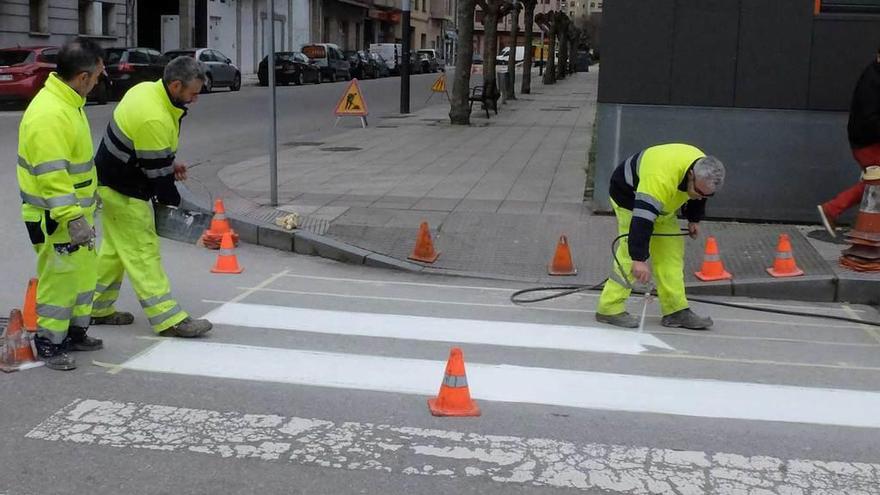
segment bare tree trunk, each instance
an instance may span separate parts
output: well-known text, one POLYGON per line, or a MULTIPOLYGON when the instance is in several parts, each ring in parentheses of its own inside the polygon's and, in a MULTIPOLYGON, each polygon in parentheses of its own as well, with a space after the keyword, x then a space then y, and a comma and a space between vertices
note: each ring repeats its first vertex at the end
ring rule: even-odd
POLYGON ((455 69, 450 111, 449 115, 451 124, 456 125, 469 125, 470 109, 469 100, 471 67, 473 60, 473 41, 475 0, 458 0, 457 14, 458 34, 455 69))
POLYGON ((577 48, 580 37, 579 34, 579 30, 575 30, 574 34, 569 38, 569 74, 575 74, 577 67, 577 48))
POLYGON ((487 96, 487 100, 486 104, 493 110, 497 110, 497 98, 499 95, 499 89, 497 83, 496 71, 497 61, 497 35, 498 11, 497 7, 488 6, 490 7, 484 11, 484 32, 483 69, 484 91, 487 96))
POLYGON ((566 77, 568 66, 569 45, 568 40, 569 24, 567 19, 564 14, 559 17, 563 17, 557 29, 559 44, 559 65, 557 69, 557 79, 560 80, 566 77))
POLYGON ((508 73, 507 100, 516 100, 515 87, 515 74, 518 30, 519 14, 519 9, 515 6, 511 15, 512 19, 510 52, 509 50, 508 67, 508 73))
POLYGON ((527 0, 524 2, 525 8, 524 16, 525 36, 525 51, 523 65, 523 72, 521 90, 521 94, 530 94, 531 84, 531 74, 533 63, 533 47, 534 35, 532 29, 534 22, 534 17, 536 4, 536 0, 527 0))
POLYGON ((556 16, 551 13, 550 15, 553 19, 550 23, 547 35, 549 43, 547 48, 549 53, 547 57, 546 66, 544 69, 543 83, 546 85, 550 84, 554 84, 556 80, 555 75, 555 55, 557 31, 557 22, 555 18, 556 16))

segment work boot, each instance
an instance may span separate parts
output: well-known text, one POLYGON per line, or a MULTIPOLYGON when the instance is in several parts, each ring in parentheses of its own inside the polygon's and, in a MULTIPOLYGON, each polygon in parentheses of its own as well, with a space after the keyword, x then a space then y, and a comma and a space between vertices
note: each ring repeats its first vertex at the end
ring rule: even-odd
POLYGON ((626 328, 639 328, 639 320, 634 316, 625 311, 621 313, 613 315, 605 315, 597 312, 595 316, 597 321, 615 326, 626 328))
POLYGON ((709 328, 713 325, 712 319, 708 317, 700 317, 687 308, 662 317, 661 323, 663 327, 683 328, 695 330, 705 330, 709 328))
POLYGON ((70 326, 68 330, 69 346, 69 351, 95 351, 103 348, 103 343, 101 339, 91 337, 86 334, 87 329, 82 327, 70 326))
POLYGON ((58 345, 52 343, 49 339, 39 336, 35 336, 34 341, 39 358, 44 361, 46 367, 55 370, 72 370, 76 368, 75 359, 67 353, 67 348, 68 338, 62 344, 58 345))
POLYGON ((109 315, 100 317, 91 317, 91 325, 128 325, 133 323, 134 319, 133 313, 125 312, 121 312, 117 311, 109 315))
POLYGON ((836 238, 836 233, 835 229, 836 227, 835 222, 833 217, 829 216, 825 210, 823 205, 817 205, 818 212, 822 223, 827 232, 829 233, 832 238, 836 238))
POLYGON ((203 335, 212 329, 212 324, 208 320, 200 319, 194 319, 187 317, 186 319, 176 325, 165 330, 160 333, 161 336, 172 337, 192 338, 199 337, 203 335))

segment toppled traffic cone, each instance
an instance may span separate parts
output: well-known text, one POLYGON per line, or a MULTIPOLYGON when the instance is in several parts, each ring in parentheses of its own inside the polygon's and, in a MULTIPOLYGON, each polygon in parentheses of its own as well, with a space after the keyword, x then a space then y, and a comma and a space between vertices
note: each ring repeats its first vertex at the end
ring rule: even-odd
POLYGON ((718 281, 731 279, 732 275, 726 271, 721 260, 716 240, 713 236, 708 236, 706 243, 703 263, 700 271, 695 272, 695 276, 702 281, 718 281))
POLYGON ((466 376, 462 352, 460 348, 456 347, 451 349, 438 397, 427 401, 432 415, 437 416, 454 416, 458 417, 469 416, 480 416, 481 412, 478 406, 471 398, 466 376))
POLYGON ((27 332, 23 332, 23 317, 21 311, 17 309, 13 309, 10 314, 9 319, 4 335, 4 342, 2 348, 0 348, 0 370, 6 372, 10 372, 32 368, 43 365, 45 363, 36 360, 31 343, 31 337, 27 332))
POLYGON ((805 273, 796 265, 791 246, 788 234, 780 234, 773 267, 767 268, 767 272, 772 276, 778 278, 801 276, 805 273))
POLYGON ((868 167, 863 175, 863 180, 865 187, 855 226, 846 235, 851 247, 843 251, 839 261, 840 265, 852 270, 864 272, 880 272, 880 167, 868 167))
POLYGON ((427 222, 423 221, 420 226, 415 246, 412 253, 408 258, 409 259, 426 263, 434 263, 438 258, 440 253, 435 251, 428 224, 427 222))
POLYGON ((36 300, 37 294, 38 278, 31 278, 28 283, 23 308, 23 324, 25 329, 30 332, 35 332, 37 328, 36 300))
POLYGON ((215 200, 213 215, 210 226, 202 235, 199 241, 200 244, 210 249, 220 249, 222 238, 225 233, 231 233, 234 246, 238 246, 238 235, 231 227, 225 212, 225 208, 221 198, 215 200))
POLYGON ((243 269, 239 265, 236 256, 233 251, 234 247, 234 243, 230 231, 223 234, 218 257, 214 266, 211 270, 212 273, 216 273, 235 274, 242 273, 243 269))
POLYGON ((548 270, 549 275, 562 276, 577 275, 577 270, 573 262, 568 240, 566 235, 562 235, 559 240, 552 260, 548 270))

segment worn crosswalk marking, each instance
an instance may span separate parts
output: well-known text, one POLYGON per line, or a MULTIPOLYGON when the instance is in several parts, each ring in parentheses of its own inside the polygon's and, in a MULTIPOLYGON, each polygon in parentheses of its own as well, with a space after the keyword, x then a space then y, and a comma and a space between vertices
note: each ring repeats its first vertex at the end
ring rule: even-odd
MULTIPOLYGON (((471 393, 475 398, 493 401, 554 405, 569 407, 719 418, 807 423, 879 428, 880 393, 840 389, 828 389, 709 380, 673 378, 560 369, 488 364, 468 362, 466 368, 471 393)), ((167 339, 122 364, 117 368, 154 372, 365 390, 431 396, 437 393, 445 365, 443 361, 325 352, 167 339)))
POLYGON ((580 444, 552 439, 499 436, 380 424, 329 421, 321 419, 227 412, 138 403, 79 399, 52 415, 28 433, 26 438, 111 447, 180 452, 239 459, 253 459, 350 470, 367 470, 412 475, 491 479, 496 482, 572 488, 635 495, 695 495, 707 493, 730 495, 759 495, 880 494, 880 465, 832 460, 780 459, 775 457, 587 443, 580 444))

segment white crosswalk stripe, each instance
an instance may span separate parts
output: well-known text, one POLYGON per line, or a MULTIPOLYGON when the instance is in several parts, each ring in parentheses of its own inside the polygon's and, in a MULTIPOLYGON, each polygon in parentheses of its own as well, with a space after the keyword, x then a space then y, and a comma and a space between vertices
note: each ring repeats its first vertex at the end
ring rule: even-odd
POLYGON ((491 436, 453 431, 353 422, 337 423, 320 419, 181 408, 173 406, 79 399, 51 416, 26 435, 32 439, 170 452, 186 452, 226 458, 251 459, 352 470, 367 470, 414 475, 485 479, 497 482, 589 490, 633 495, 764 494, 880 494, 880 465, 742 455, 601 444, 579 444, 553 439, 491 436))

